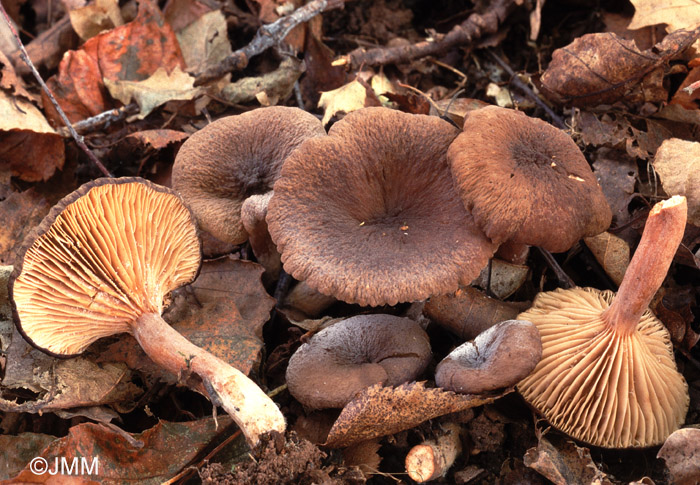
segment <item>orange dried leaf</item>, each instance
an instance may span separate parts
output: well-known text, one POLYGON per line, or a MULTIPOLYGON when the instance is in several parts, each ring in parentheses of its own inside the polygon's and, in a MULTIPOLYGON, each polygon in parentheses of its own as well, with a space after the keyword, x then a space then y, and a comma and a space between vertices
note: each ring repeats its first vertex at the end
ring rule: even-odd
POLYGON ((464 410, 492 402, 513 389, 491 396, 482 396, 462 395, 436 388, 426 388, 424 382, 412 382, 396 387, 384 387, 378 384, 364 390, 345 406, 330 432, 325 445, 334 448, 346 447, 364 441, 396 433, 416 426, 421 423, 439 416, 464 410))

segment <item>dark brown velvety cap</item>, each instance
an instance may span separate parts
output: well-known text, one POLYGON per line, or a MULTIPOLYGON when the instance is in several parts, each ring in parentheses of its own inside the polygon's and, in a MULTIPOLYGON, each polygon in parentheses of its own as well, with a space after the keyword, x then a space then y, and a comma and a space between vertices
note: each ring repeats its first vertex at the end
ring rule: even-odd
POLYGON ((540 246, 554 252, 565 252, 581 238, 603 232, 611 222, 611 210, 585 158, 573 140, 562 131, 541 120, 528 117, 517 111, 492 106, 471 112, 465 121, 463 131, 449 148, 448 155, 458 192, 478 224, 490 238, 500 243, 510 239, 517 243, 540 246))
POLYGON ((277 178, 281 166, 290 153, 307 138, 326 135, 320 121, 311 114, 297 108, 274 106, 250 111, 242 114, 219 119, 192 135, 180 148, 173 167, 173 186, 190 206, 202 228, 221 240, 238 245, 248 239, 240 219, 241 205, 248 196, 269 192, 277 178))
POLYGON ((345 301, 365 305, 378 305, 421 300, 431 295, 454 291, 460 282, 467 284, 474 279, 496 248, 474 224, 456 192, 447 166, 446 150, 458 132, 450 124, 436 117, 408 114, 385 108, 367 108, 351 113, 331 128, 328 136, 308 140, 288 158, 275 185, 275 192, 268 209, 268 229, 281 254, 285 270, 319 291, 345 301))
POLYGON ((381 314, 377 315, 362 315, 346 319, 319 332, 297 350, 290 360, 286 375, 289 391, 299 402, 312 409, 342 407, 350 401, 357 392, 378 383, 389 386, 394 386, 413 380, 426 368, 432 356, 428 336, 419 325, 410 319, 381 314))
POLYGON ((36 236, 25 249, 21 265, 17 266, 11 278, 10 289, 18 329, 36 347, 54 355, 65 356, 78 354, 98 338, 129 331, 129 323, 145 313, 161 313, 167 293, 190 282, 196 277, 200 264, 200 244, 194 217, 173 191, 138 178, 108 179, 104 178, 84 185, 60 201, 37 228, 36 236))
POLYGON ((460 345, 438 364, 435 375, 436 384, 445 389, 467 394, 476 394, 503 388, 515 385, 532 371, 540 360, 542 355, 542 345, 537 327, 528 321, 510 320, 500 323, 484 331, 473 340, 460 345))

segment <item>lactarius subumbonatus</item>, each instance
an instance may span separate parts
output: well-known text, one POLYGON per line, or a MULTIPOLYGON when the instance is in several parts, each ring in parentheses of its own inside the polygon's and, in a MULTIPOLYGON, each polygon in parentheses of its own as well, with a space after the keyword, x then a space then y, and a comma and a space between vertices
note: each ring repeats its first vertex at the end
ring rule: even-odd
POLYGON ((81 353, 97 339, 120 333, 131 333, 150 358, 225 409, 239 426, 251 445, 255 445, 263 432, 285 430, 285 419, 275 404, 250 378, 225 362, 189 342, 160 317, 170 291, 194 280, 200 268, 200 246, 197 227, 189 210, 171 190, 137 178, 99 179, 83 186, 60 201, 38 227, 34 239, 25 249, 23 260, 15 269, 10 286, 18 330, 37 348, 55 356, 68 357, 81 353))
POLYGON ((683 423, 689 404, 688 387, 682 375, 678 372, 668 331, 648 308, 649 303, 663 282, 684 233, 686 221, 687 205, 684 197, 676 196, 655 205, 650 212, 642 237, 617 293, 587 288, 578 288, 542 293, 537 296, 532 308, 519 315, 517 319, 533 321, 541 334, 543 349, 542 359, 533 372, 517 385, 525 399, 556 427, 577 439, 596 446, 611 448, 642 447, 660 444, 683 423))

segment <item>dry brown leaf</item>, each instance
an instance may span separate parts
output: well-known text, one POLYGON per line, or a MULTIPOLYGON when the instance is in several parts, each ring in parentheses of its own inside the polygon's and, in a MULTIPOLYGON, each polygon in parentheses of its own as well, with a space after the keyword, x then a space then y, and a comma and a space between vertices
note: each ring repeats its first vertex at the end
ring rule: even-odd
POLYGON ((119 0, 96 0, 85 6, 69 11, 70 20, 73 28, 83 41, 87 40, 102 32, 124 24, 119 7, 119 0))
POLYGON ((635 194, 635 186, 638 174, 638 169, 635 160, 623 152, 605 149, 598 149, 596 155, 596 160, 593 164, 594 172, 613 214, 614 225, 619 227, 627 223, 631 217, 628 207, 635 194))
POLYGON ((567 485, 576 483, 585 484, 612 485, 612 481, 602 472, 598 468, 593 461, 588 448, 578 446, 572 441, 556 437, 549 439, 539 435, 539 442, 537 448, 531 448, 525 453, 524 464, 533 469, 557 485, 567 485))
POLYGON ((6 480, 15 476, 22 470, 31 459, 39 455, 43 449, 56 439, 56 437, 44 434, 24 432, 18 435, 0 435, 0 449, 5 450, 12 450, 12 453, 0 453, 0 480, 6 480))
POLYGON ((340 448, 412 428, 425 421, 450 413, 457 412, 492 402, 496 399, 512 391, 511 389, 497 395, 489 396, 461 395, 435 388, 426 388, 424 382, 412 382, 396 387, 384 387, 379 384, 366 389, 358 394, 352 401, 345 406, 330 432, 325 445, 334 448, 340 448))
POLYGON ((481 100, 470 98, 445 98, 435 102, 435 106, 430 106, 430 114, 434 116, 448 116, 460 129, 463 127, 465 118, 469 112, 488 106, 489 104, 481 100))
POLYGON ((683 195, 687 198, 688 210, 688 222, 700 228, 700 143, 672 138, 663 142, 656 154, 653 165, 660 178, 665 192, 669 195, 683 195))
POLYGON ((662 295, 654 300, 651 305, 655 315, 660 319, 668 330, 674 345, 689 352, 700 340, 700 335, 693 330, 692 325, 695 319, 692 309, 695 304, 695 299, 689 292, 682 289, 675 289, 672 291, 666 290, 662 290, 662 295))
POLYGON ((561 103, 579 106, 593 106, 601 104, 610 104, 629 96, 633 88, 642 86, 642 92, 636 93, 631 102, 651 102, 666 101, 665 92, 658 90, 660 78, 657 72, 655 80, 648 77, 657 69, 690 46, 700 36, 700 30, 690 32, 682 31, 672 33, 651 49, 640 51, 631 40, 625 40, 612 33, 597 33, 583 35, 567 46, 554 51, 550 64, 541 78, 543 91, 548 98, 561 103))
POLYGON ((382 458, 378 452, 381 446, 379 440, 375 439, 361 442, 342 450, 343 462, 345 466, 357 466, 364 474, 369 475, 377 472, 381 463, 382 458))
POLYGON ((630 260, 630 249, 628 244, 622 239, 608 232, 605 232, 595 236, 584 238, 586 244, 611 280, 619 287, 630 260))
POLYGON ((92 476, 101 483, 161 483, 173 477, 202 451, 224 429, 232 423, 226 415, 218 418, 218 427, 213 418, 207 418, 192 422, 178 423, 160 421, 153 427, 139 434, 132 434, 103 424, 85 423, 72 427, 67 436, 55 440, 38 455, 46 459, 52 470, 56 457, 65 458, 68 464, 72 464, 74 458, 86 460, 86 472, 80 476, 63 477, 71 481, 51 482, 52 478, 61 477, 51 473, 37 474, 32 473, 29 464, 15 479, 15 483, 82 483, 75 478, 87 479, 92 476), (93 466, 96 458, 97 468, 93 466))
MULTIPOLYGON (((133 81, 141 81, 152 75, 159 67, 169 72, 177 67, 184 68, 184 62, 174 32, 163 20, 157 6, 149 0, 140 2, 138 15, 134 21, 98 35, 87 41, 79 50, 66 52, 60 64, 58 74, 49 79, 47 83, 71 122, 75 122, 95 115, 114 107, 114 103, 107 93, 102 79, 133 81)), ((48 119, 55 125, 61 124, 58 116, 48 99, 43 99, 48 119)))
POLYGON ((190 100, 202 93, 201 87, 194 88, 195 77, 183 72, 178 66, 173 71, 169 73, 163 68, 159 68, 149 77, 142 81, 134 81, 122 80, 112 81, 105 78, 104 82, 112 97, 126 105, 133 101, 137 103, 141 112, 135 117, 142 120, 156 108, 170 101, 179 100, 190 100))
POLYGON ((144 130, 130 134, 125 138, 139 142, 143 149, 161 150, 172 144, 183 142, 189 135, 186 133, 181 131, 166 129, 155 129, 153 130, 144 130))
POLYGON ((491 268, 484 268, 478 278, 471 284, 483 288, 489 286, 492 293, 495 297, 502 300, 507 298, 514 294, 525 282, 529 274, 529 267, 525 265, 514 264, 497 258, 492 258, 491 268))
POLYGON ((697 89, 691 92, 692 93, 687 92, 685 88, 694 83, 700 81, 700 66, 694 66, 678 88, 676 92, 673 96, 669 104, 677 104, 688 110, 697 110, 700 106, 699 102, 700 100, 700 89, 697 89))
POLYGON ((426 302, 423 312, 432 321, 448 329, 461 338, 467 340, 473 339, 480 333, 499 322, 516 318, 518 314, 529 306, 503 302, 489 297, 473 287, 466 287, 452 294, 433 296, 426 302))
POLYGON ((359 78, 335 90, 322 93, 317 106, 324 109, 324 114, 322 122, 325 126, 332 117, 340 113, 346 114, 370 106, 381 106, 381 102, 371 88, 366 82, 359 78))
POLYGON ((693 0, 630 0, 635 8, 635 13, 628 27, 630 29, 639 29, 643 27, 663 24, 667 25, 666 32, 671 32, 683 29, 691 30, 700 25, 700 10, 697 3, 693 0))
POLYGON ((163 9, 163 15, 166 21, 177 33, 198 19, 206 13, 212 11, 212 6, 206 4, 197 0, 168 0, 163 9))
POLYGON ((177 33, 177 38, 180 45, 185 63, 189 72, 202 72, 219 63, 225 58, 232 53, 231 43, 229 42, 226 20, 221 10, 215 10, 204 14, 199 18, 177 33))
POLYGON ((700 483, 700 428, 684 428, 674 432, 668 437, 658 453, 657 456, 665 461, 675 485, 692 485, 700 483))

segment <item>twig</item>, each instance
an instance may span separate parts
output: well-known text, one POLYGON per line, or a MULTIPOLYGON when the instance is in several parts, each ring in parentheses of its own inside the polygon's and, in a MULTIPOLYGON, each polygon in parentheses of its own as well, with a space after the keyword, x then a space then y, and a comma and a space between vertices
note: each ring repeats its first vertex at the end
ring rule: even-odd
POLYGON ((28 54, 2 3, 0 1, 0 7, 6 23, 11 31, 17 43, 20 50, 20 56, 30 69, 36 80, 37 80, 55 108, 71 135, 78 145, 86 154, 95 166, 107 177, 112 177, 112 175, 88 147, 81 136, 75 131, 71 123, 47 86, 36 69, 28 54))
POLYGON ((571 278, 566 273, 561 267, 551 253, 547 250, 540 247, 536 247, 544 258, 547 263, 554 272, 560 285, 564 288, 568 289, 573 288, 577 286, 571 278))
POLYGON ((488 52, 496 63, 508 73, 511 78, 510 83, 514 85, 535 102, 538 106, 544 110, 553 122, 554 125, 561 129, 566 129, 567 127, 563 120, 536 94, 532 90, 529 86, 520 80, 510 66, 491 50, 489 48, 488 52))
MULTIPOLYGON (((72 125, 76 132, 83 133, 90 132, 107 124, 120 121, 130 115, 138 113, 139 109, 137 104, 133 103, 116 109, 112 109, 91 117, 87 118, 75 123, 72 125)), ((59 130, 63 136, 70 136, 68 128, 63 127, 59 130)))
POLYGON ((496 0, 489 7, 487 11, 481 14, 473 13, 462 23, 454 27, 446 34, 437 39, 431 39, 407 46, 374 48, 369 50, 357 49, 333 62, 334 66, 347 66, 351 71, 362 65, 373 66, 394 63, 405 63, 415 59, 442 53, 453 47, 471 43, 487 34, 491 34, 496 32, 500 24, 514 8, 516 4, 515 0, 496 0))
POLYGON ((290 14, 260 28, 251 42, 243 48, 237 50, 218 64, 196 75, 195 87, 217 79, 232 71, 244 69, 248 64, 250 59, 282 41, 294 27, 309 20, 322 12, 344 6, 344 0, 313 0, 307 4, 297 9, 290 14))

